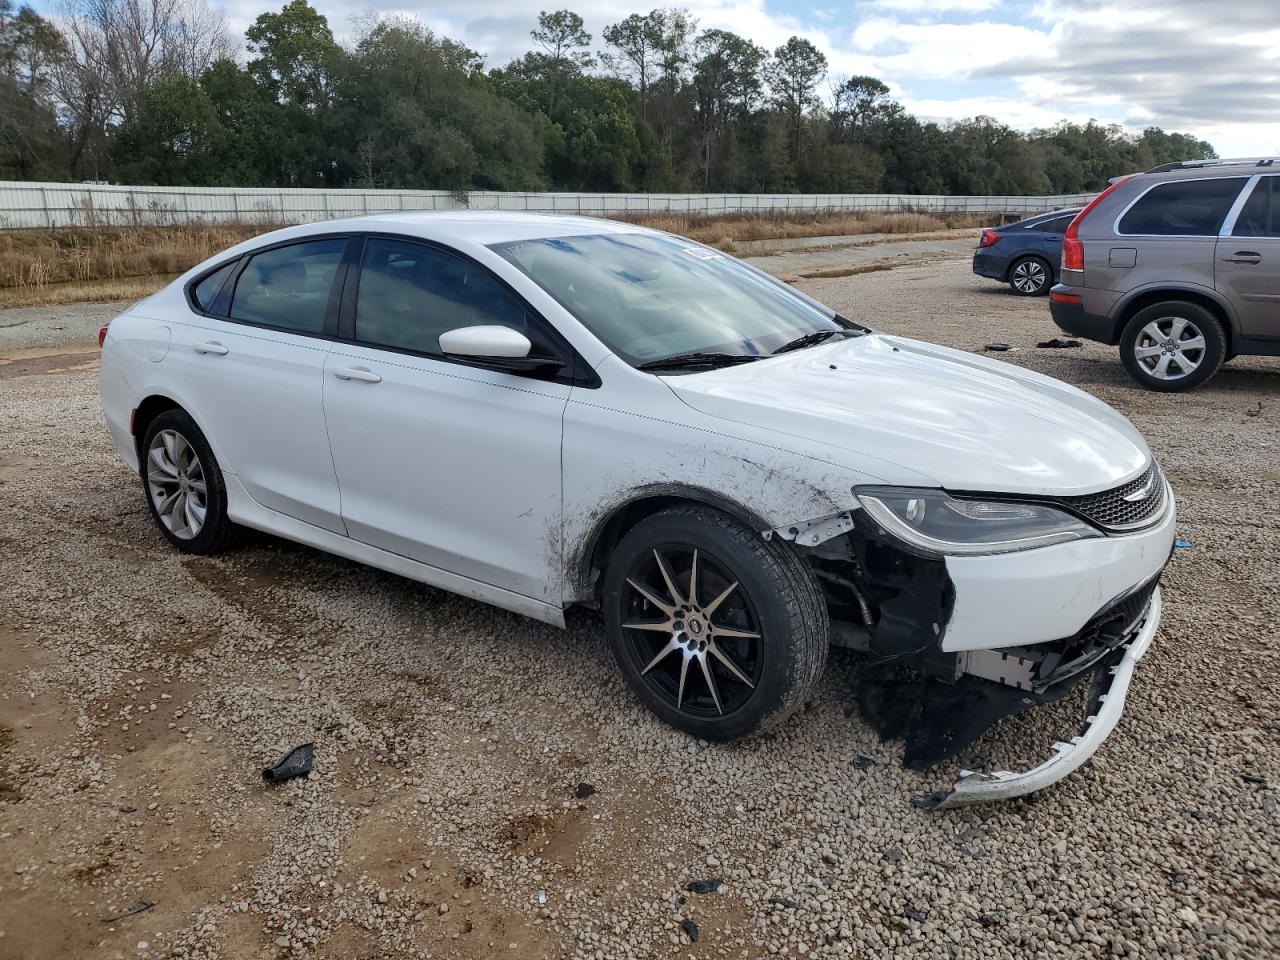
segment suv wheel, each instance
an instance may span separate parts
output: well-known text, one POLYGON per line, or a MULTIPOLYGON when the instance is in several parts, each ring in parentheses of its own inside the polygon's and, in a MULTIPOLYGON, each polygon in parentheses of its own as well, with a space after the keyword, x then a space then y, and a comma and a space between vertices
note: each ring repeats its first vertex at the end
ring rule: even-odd
POLYGON ((700 738, 724 742, 775 726, 803 703, 819 680, 829 647, 829 628, 824 599, 812 572, 786 541, 768 541, 723 514, 701 507, 681 507, 660 512, 638 524, 621 539, 609 562, 604 585, 604 610, 609 643, 627 683, 650 709, 669 724, 700 738))
POLYGON ((184 553, 213 554, 230 544, 239 528, 228 518, 225 482, 208 442, 192 418, 181 409, 164 411, 150 423, 144 435, 140 472, 149 507, 154 520, 168 541, 184 553))
POLYGON ((1188 390, 1211 378, 1225 361, 1226 339, 1221 324, 1213 314, 1200 305, 1183 301, 1168 301, 1141 309, 1126 325, 1120 341, 1121 359, 1132 378, 1148 389, 1169 392, 1188 390))
POLYGON ((1047 292, 1052 283, 1052 273, 1049 265, 1044 259, 1032 256, 1018 259, 1011 265, 1008 282, 1014 293, 1023 296, 1040 296, 1047 292))

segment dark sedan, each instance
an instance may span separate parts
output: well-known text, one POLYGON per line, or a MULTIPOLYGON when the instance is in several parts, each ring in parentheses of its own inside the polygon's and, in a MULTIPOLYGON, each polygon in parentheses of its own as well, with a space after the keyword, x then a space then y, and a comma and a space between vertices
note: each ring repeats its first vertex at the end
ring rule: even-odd
POLYGON ((1045 295, 1058 280, 1063 238, 1066 228, 1080 210, 1072 209, 1041 214, 1003 227, 983 229, 973 260, 973 272, 981 276, 1008 283, 1015 294, 1023 296, 1045 295))

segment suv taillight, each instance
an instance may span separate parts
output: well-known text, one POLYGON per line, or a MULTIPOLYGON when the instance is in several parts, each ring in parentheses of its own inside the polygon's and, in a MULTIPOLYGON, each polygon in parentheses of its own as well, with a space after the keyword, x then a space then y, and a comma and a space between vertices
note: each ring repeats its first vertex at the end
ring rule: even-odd
POLYGON ((978 245, 979 249, 989 247, 997 243, 1000 239, 1001 235, 995 231, 990 229, 983 229, 981 232, 980 240, 978 245))
POLYGON ((1072 221, 1065 232, 1063 242, 1061 268, 1065 270, 1083 271, 1084 267, 1084 244, 1078 235, 1079 227, 1090 213, 1107 195, 1131 177, 1123 177, 1118 179, 1087 204, 1072 221))
POLYGON ((101 349, 108 333, 109 323, 100 328, 98 336, 98 344, 101 349))

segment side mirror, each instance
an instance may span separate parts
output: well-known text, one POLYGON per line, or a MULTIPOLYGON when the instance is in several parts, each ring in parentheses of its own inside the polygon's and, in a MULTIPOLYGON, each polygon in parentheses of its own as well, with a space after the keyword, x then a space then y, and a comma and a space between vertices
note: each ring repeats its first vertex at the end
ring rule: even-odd
POLYGON ((498 325, 478 325, 454 329, 439 335, 440 351, 449 355, 487 359, 527 358, 532 348, 530 340, 514 329, 498 325))
POLYGON ((555 371, 564 368, 564 362, 555 358, 529 356, 533 346, 528 338, 514 329, 499 325, 476 325, 449 330, 439 336, 440 349, 445 355, 474 361, 497 369, 515 372, 555 371))

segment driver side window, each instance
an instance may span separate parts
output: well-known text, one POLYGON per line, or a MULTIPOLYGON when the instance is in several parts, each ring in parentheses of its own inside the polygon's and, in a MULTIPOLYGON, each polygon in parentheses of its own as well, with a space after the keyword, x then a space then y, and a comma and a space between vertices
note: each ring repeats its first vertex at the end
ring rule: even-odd
POLYGON ((457 328, 476 325, 501 325, 517 330, 537 342, 524 306, 483 267, 432 247, 405 241, 371 238, 366 242, 356 301, 355 338, 363 344, 441 357, 439 335, 457 328))

